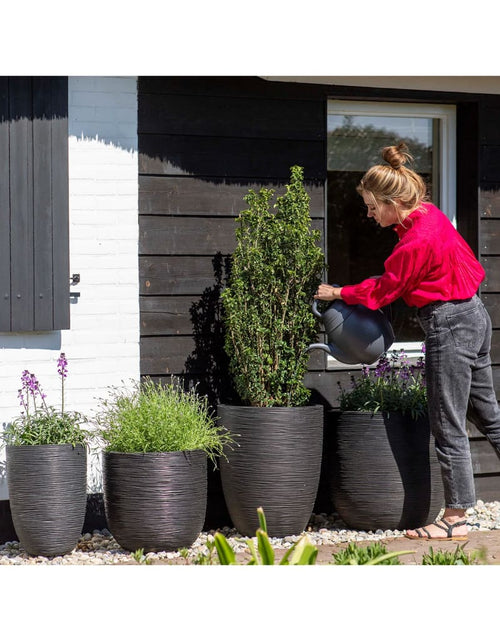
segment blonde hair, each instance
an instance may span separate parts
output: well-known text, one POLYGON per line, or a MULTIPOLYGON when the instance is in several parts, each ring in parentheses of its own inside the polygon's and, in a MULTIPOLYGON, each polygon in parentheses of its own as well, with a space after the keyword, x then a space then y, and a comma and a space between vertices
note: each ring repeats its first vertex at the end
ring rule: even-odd
POLYGON ((424 181, 415 171, 404 166, 408 162, 413 162, 413 158, 409 152, 406 144, 402 142, 395 146, 389 146, 382 149, 382 159, 389 164, 372 166, 365 174, 358 185, 357 190, 360 195, 364 192, 372 196, 374 200, 395 206, 398 213, 410 213, 419 207, 426 197, 426 186, 424 181))

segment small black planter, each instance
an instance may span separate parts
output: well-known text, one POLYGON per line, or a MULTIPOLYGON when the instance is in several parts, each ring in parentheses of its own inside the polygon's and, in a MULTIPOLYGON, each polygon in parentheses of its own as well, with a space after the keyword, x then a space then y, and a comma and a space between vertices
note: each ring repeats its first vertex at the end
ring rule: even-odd
POLYGON ((254 536, 259 524, 256 510, 260 505, 264 509, 269 535, 276 537, 299 534, 304 530, 310 518, 316 497, 321 468, 323 433, 323 407, 319 405, 299 407, 272 407, 268 408, 221 405, 217 408, 221 424, 231 432, 238 445, 226 449, 228 460, 220 459, 221 477, 224 496, 234 526, 243 536, 254 536))
POLYGON ((17 446, 11 445, 6 447, 6 461, 10 508, 15 529, 21 545, 30 555, 49 556, 58 556, 71 552, 75 547, 80 537, 85 517, 87 497, 86 487, 87 469, 87 454, 84 446, 60 445, 35 445, 17 446))
POLYGON ((423 526, 433 521, 444 504, 444 497, 439 464, 436 455, 427 417, 414 421, 409 417, 396 412, 371 414, 367 412, 340 412, 333 421, 334 437, 334 449, 330 470, 332 500, 336 510, 348 527, 360 530, 410 529, 423 526))
POLYGON ((131 551, 143 548, 145 552, 160 551, 171 551, 190 546, 201 533, 205 517, 207 497, 207 455, 201 450, 175 452, 137 453, 103 452, 103 482, 105 513, 109 529, 122 548, 131 551))

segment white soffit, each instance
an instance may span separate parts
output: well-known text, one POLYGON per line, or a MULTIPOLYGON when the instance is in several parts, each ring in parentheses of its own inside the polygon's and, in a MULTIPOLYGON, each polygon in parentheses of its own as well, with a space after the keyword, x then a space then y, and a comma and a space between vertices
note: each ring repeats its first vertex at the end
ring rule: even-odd
POLYGON ((308 83, 330 85, 414 90, 476 93, 491 94, 500 94, 500 76, 260 76, 267 81, 308 83))

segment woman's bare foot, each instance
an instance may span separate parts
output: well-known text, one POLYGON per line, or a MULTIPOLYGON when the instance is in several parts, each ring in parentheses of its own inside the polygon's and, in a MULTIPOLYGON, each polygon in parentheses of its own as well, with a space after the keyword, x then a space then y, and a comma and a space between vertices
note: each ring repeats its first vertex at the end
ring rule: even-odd
POLYGON ((407 530, 405 534, 406 538, 425 540, 467 540, 468 529, 465 520, 465 510, 451 509, 447 508, 444 512, 443 517, 432 524, 412 530, 407 530))

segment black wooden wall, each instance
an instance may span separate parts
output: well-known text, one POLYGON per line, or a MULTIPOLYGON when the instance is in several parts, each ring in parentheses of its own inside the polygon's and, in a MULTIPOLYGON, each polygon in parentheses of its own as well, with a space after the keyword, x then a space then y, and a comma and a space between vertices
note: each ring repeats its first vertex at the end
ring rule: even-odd
MULTIPOLYGON (((157 379, 173 374, 200 382, 200 391, 208 394, 212 402, 232 400, 232 392, 225 367, 219 297, 226 275, 227 259, 234 247, 234 222, 248 188, 273 187, 278 190, 286 183, 291 164, 304 166, 314 224, 327 234, 325 214, 326 146, 326 102, 330 98, 448 103, 457 105, 457 217, 459 229, 480 257, 488 275, 480 293, 491 315, 494 329, 492 356, 495 384, 500 396, 500 127, 500 98, 495 96, 271 82, 256 78, 206 77, 141 77, 139 81, 139 177, 141 345, 141 373, 157 379)), ((484 438, 469 425, 478 498, 491 501, 500 498, 500 461, 484 438)), ((312 352, 306 383, 313 391, 313 398, 331 408, 337 407, 337 381, 348 382, 349 371, 326 371, 324 352, 312 352)))

